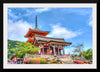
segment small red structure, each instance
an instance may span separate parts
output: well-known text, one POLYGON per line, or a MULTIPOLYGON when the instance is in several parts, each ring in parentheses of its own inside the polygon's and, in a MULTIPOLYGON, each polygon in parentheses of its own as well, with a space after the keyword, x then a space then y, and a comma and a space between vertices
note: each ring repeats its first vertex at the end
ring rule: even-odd
POLYGON ((12 55, 11 60, 13 60, 13 58, 17 57, 15 56, 17 55, 12 55))
POLYGON ((29 29, 29 30, 25 36, 23 37, 28 38, 27 42, 28 42, 35 45, 37 47, 41 46, 39 47, 41 47, 40 52, 40 56, 41 54, 44 55, 62 55, 61 52, 62 49, 63 51, 63 55, 65 55, 64 47, 67 46, 71 45, 71 43, 65 42, 64 38, 56 38, 46 37, 47 34, 48 36, 49 31, 44 31, 40 30, 37 26, 37 15, 36 18, 36 25, 35 29, 29 29))

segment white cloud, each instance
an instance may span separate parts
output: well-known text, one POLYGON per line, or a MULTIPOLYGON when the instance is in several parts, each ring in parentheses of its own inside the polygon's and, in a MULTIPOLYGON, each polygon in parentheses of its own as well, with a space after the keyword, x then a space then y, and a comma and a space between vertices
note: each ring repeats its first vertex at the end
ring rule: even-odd
POLYGON ((33 10, 27 9, 23 9, 27 12, 21 16, 28 16, 36 14, 34 13, 36 12, 32 9, 33 10))
POLYGON ((90 16, 89 21, 88 25, 89 23, 89 26, 92 26, 93 22, 92 16, 90 16))
POLYGON ((94 21, 90 21, 89 24, 91 26, 92 26, 92 22, 94 21))
POLYGON ((40 13, 43 12, 48 11, 50 9, 48 8, 38 8, 40 9, 36 9, 35 11, 40 13))
POLYGON ((8 16, 14 20, 18 19, 19 17, 14 14, 11 9, 8 9, 8 16))
POLYGON ((63 38, 67 39, 75 37, 81 34, 81 32, 74 32, 70 30, 69 30, 66 28, 62 27, 58 24, 59 25, 53 25, 52 28, 52 32, 48 35, 46 36, 51 37, 63 38))
POLYGON ((21 16, 27 16, 34 15, 38 15, 38 13, 43 13, 41 12, 49 11, 51 9, 49 8, 40 8, 34 9, 35 8, 31 9, 25 9, 26 13, 21 16))
POLYGON ((17 22, 13 23, 11 20, 7 20, 9 21, 8 24, 8 39, 21 41, 25 41, 25 38, 24 37, 27 32, 29 29, 30 28, 32 27, 29 23, 21 21, 21 20, 17 22))

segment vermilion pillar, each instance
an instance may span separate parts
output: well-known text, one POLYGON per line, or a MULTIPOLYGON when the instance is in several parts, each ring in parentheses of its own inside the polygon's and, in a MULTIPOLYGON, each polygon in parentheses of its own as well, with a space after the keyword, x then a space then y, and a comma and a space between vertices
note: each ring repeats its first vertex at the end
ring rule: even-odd
POLYGON ((61 49, 59 51, 61 56, 61 49))
POLYGON ((54 52, 54 56, 55 54, 56 56, 55 47, 53 47, 54 52))
POLYGON ((65 55, 65 52, 63 47, 63 55, 65 55))
POLYGON ((58 56, 59 54, 59 47, 58 49, 58 56))
POLYGON ((50 45, 49 47, 49 56, 50 54, 50 45))

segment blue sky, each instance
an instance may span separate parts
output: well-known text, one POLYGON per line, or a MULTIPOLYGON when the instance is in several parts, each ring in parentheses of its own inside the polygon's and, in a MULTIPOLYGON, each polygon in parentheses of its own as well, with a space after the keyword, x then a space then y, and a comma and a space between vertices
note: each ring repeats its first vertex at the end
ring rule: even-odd
POLYGON ((65 52, 66 54, 70 53, 74 53, 72 52, 75 48, 71 47, 74 45, 76 45, 82 43, 84 44, 84 50, 86 50, 90 48, 92 48, 92 8, 8 8, 8 39, 13 40, 15 40, 25 42, 27 41, 27 38, 24 38, 25 34, 28 32, 29 28, 30 28, 34 29, 35 25, 35 17, 37 14, 37 18, 38 28, 44 31, 50 31, 50 32, 47 36, 47 37, 64 38, 66 42, 71 42, 72 44, 71 46, 65 47, 65 52))

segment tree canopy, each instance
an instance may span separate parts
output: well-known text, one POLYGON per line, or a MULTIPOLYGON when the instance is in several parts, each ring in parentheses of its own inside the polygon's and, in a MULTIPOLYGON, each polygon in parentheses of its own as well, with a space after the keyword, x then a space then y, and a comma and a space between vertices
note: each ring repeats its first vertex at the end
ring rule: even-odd
POLYGON ((16 55, 16 57, 23 58, 23 56, 27 53, 27 54, 35 54, 39 52, 39 49, 41 49, 39 47, 36 47, 30 43, 18 42, 15 43, 14 48, 11 48, 9 47, 10 49, 8 51, 9 54, 13 54, 14 53, 16 55), (10 50, 10 51, 9 51, 10 50))
POLYGON ((84 57, 85 59, 90 60, 92 59, 92 49, 91 48, 85 51, 84 51, 83 47, 84 49, 84 45, 83 44, 79 44, 75 46, 72 46, 75 48, 73 52, 75 53, 79 53, 77 54, 76 55, 80 57, 84 57))
POLYGON ((85 51, 82 52, 78 55, 80 58, 81 54, 88 60, 91 60, 92 58, 93 53, 92 55, 92 49, 88 49, 87 51, 85 51))
POLYGON ((25 43, 23 42, 11 40, 8 40, 8 58, 9 60, 14 52, 12 51, 10 50, 17 47, 15 46, 19 44, 16 43, 25 43))

